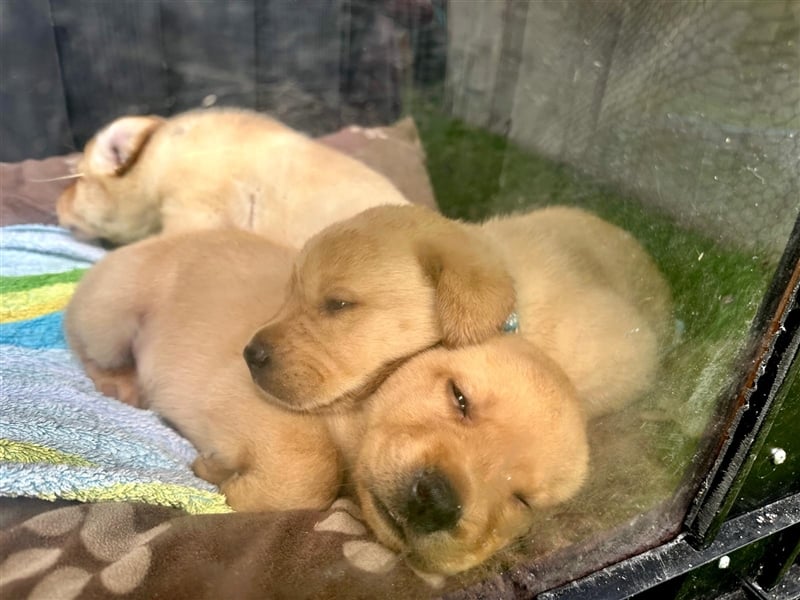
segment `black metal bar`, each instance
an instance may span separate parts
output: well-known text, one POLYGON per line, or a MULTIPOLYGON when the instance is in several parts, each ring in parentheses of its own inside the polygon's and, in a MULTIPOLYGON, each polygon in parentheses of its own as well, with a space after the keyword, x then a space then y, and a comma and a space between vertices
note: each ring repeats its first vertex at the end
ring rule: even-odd
POLYGON ((747 580, 742 582, 742 590, 744 591, 746 598, 754 600, 797 600, 800 596, 800 565, 794 563, 780 582, 774 587, 767 589, 756 581, 747 580))
POLYGON ((705 549, 695 549, 688 542, 686 533, 679 535, 675 540, 575 581, 537 596, 538 600, 570 600, 574 599, 615 600, 627 598, 686 573, 698 567, 712 562, 749 544, 784 530, 800 522, 800 494, 795 494, 725 522, 722 526, 716 539, 705 549))
POLYGON ((800 308, 800 219, 798 219, 767 295, 763 301, 753 325, 753 331, 762 334, 762 345, 756 350, 752 366, 739 387, 735 418, 730 419, 730 430, 719 432, 726 441, 713 467, 709 472, 685 521, 692 543, 701 546, 709 544, 725 519, 735 499, 735 493, 741 486, 754 462, 746 460, 757 449, 779 407, 773 405, 777 392, 790 368, 800 344, 800 321, 795 314, 800 308))
POLYGON ((760 572, 756 575, 754 583, 762 589, 769 590, 782 581, 791 567, 796 561, 800 555, 800 527, 795 527, 781 533, 762 558, 760 572))

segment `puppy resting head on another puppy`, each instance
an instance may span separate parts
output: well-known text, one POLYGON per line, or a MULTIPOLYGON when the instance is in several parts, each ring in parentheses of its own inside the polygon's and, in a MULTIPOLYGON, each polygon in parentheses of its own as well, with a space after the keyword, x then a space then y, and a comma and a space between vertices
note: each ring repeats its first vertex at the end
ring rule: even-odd
POLYGON ((356 218, 329 227, 306 243, 296 262, 285 304, 274 320, 256 333, 244 352, 255 382, 287 408, 312 411, 333 404, 342 408, 372 392, 402 361, 441 342, 452 348, 482 341, 496 334, 515 306, 513 280, 496 255, 490 252, 479 237, 470 235, 465 224, 458 224, 422 207, 382 207, 365 211, 356 218))
POLYGON ((454 573, 477 565, 516 538, 535 528, 539 509, 558 504, 576 494, 587 472, 588 450, 584 417, 574 389, 560 369, 533 345, 516 336, 502 336, 480 345, 453 350, 438 348, 415 357, 386 380, 368 403, 368 424, 355 467, 356 490, 367 521, 383 543, 404 553, 411 564, 427 572, 454 573))

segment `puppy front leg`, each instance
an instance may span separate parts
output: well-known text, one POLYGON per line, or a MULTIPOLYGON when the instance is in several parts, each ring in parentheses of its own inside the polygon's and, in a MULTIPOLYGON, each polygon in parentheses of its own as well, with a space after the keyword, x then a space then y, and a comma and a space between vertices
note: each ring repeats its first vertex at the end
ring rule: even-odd
POLYGON ((229 505, 237 511, 254 512, 289 510, 322 510, 329 507, 338 494, 340 483, 338 475, 335 471, 324 475, 322 480, 317 479, 311 474, 292 469, 290 473, 271 472, 257 468, 234 474, 219 485, 221 492, 225 495, 229 505), (331 477, 334 472, 337 476, 331 477))
POLYGON ((321 418, 289 412, 271 406, 255 395, 249 381, 241 394, 230 393, 238 378, 247 376, 237 367, 228 387, 214 400, 213 407, 208 414, 214 425, 184 432, 201 453, 192 466, 197 475, 219 486, 234 510, 251 512, 327 508, 337 496, 341 483, 342 474, 339 452, 321 418))
POLYGON ((89 271, 81 281, 65 312, 64 329, 69 346, 81 361, 85 370, 99 391, 134 406, 140 403, 133 349, 134 342, 141 325, 146 292, 132 283, 128 275, 129 269, 120 268, 119 261, 132 271, 135 253, 126 247, 109 255, 89 271))
MULTIPOLYGON (((240 511, 262 511, 307 509, 318 510, 328 508, 338 494, 342 479, 339 454, 326 433, 309 422, 303 430, 284 424, 271 431, 268 439, 262 438, 263 443, 254 444, 250 446, 233 474, 219 484, 231 507, 240 511)), ((200 468, 204 475, 215 478, 219 477, 223 469, 231 467, 214 457, 211 461, 204 459, 200 468)), ((270 425, 276 426, 282 417, 277 416, 270 425)))
POLYGON ((104 395, 115 398, 124 403, 139 408, 146 408, 146 404, 140 393, 137 374, 135 367, 125 367, 118 369, 104 369, 98 366, 96 362, 85 358, 82 363, 87 374, 93 382, 96 389, 104 395))
POLYGON ((235 468, 225 464, 215 453, 201 453, 195 460, 192 465, 192 469, 197 476, 215 485, 220 486, 227 480, 236 475, 235 468))

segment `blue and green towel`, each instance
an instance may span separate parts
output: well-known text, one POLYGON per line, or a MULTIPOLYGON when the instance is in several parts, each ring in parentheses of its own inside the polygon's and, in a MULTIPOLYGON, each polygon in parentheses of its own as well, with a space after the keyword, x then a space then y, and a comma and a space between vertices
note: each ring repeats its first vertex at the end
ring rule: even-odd
POLYGON ((68 351, 62 329, 63 310, 83 272, 104 254, 103 249, 76 241, 63 229, 47 226, 15 226, 0 228, 0 496, 22 496, 85 501, 133 501, 181 508, 191 513, 215 513, 231 511, 215 487, 194 476, 189 466, 197 454, 193 447, 151 412, 134 408, 99 394, 68 351))

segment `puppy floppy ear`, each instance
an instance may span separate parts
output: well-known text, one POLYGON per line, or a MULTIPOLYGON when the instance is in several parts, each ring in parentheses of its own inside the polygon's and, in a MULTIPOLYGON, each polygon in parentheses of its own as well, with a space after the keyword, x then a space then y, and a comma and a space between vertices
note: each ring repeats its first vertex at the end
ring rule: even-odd
POLYGON ((91 147, 87 149, 89 153, 89 164, 94 172, 105 175, 121 175, 133 165, 153 133, 165 120, 155 116, 132 116, 118 119, 99 132, 92 142, 91 147))
POLYGON ((513 280, 500 257, 496 255, 489 246, 456 225, 447 231, 420 241, 417 245, 417 255, 424 271, 433 283, 436 291, 436 306, 443 342, 446 346, 455 347, 478 343, 500 333, 503 324, 515 308, 516 298, 513 280))

